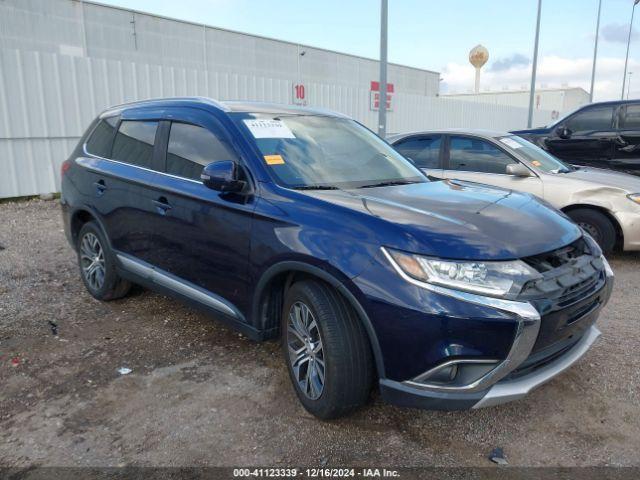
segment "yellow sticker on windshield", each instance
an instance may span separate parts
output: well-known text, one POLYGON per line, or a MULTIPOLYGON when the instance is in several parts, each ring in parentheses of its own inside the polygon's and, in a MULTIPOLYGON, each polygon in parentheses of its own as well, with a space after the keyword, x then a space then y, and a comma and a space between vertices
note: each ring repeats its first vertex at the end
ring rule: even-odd
POLYGON ((534 161, 531 161, 531 164, 536 167, 540 167, 542 165, 540 161, 536 160, 532 160, 534 161))
POLYGON ((286 163, 281 155, 265 155, 264 158, 267 165, 282 165, 286 163))

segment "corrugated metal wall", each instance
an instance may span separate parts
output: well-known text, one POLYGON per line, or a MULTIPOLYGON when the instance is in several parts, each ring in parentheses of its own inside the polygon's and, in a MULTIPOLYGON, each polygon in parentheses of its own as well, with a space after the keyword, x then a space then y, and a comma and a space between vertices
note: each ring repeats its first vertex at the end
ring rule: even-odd
MULTIPOLYGON (((289 80, 228 73, 213 73, 200 70, 103 59, 69 56, 43 52, 2 49, 0 53, 0 198, 38 194, 59 191, 59 165, 69 154, 86 127, 99 112, 113 105, 147 98, 181 96, 207 96, 218 99, 241 99, 290 103, 292 84, 289 80)), ((505 130, 525 127, 526 109, 494 105, 474 104, 451 99, 396 93, 393 97, 393 111, 388 114, 388 131, 393 132, 446 127, 469 127, 505 130)), ((308 83, 307 88, 310 105, 328 108, 350 115, 374 129, 378 113, 370 110, 369 89, 322 83, 308 83)), ((550 112, 538 112, 547 116, 550 112)))
MULTIPOLYGON (((237 99, 292 103, 293 83, 304 83, 309 105, 328 108, 348 114, 374 129, 378 114, 370 109, 370 82, 378 78, 378 62, 374 60, 147 14, 78 0, 0 0, 0 198, 52 192, 59 189, 59 165, 67 157, 85 128, 99 112, 112 105, 148 98, 179 96, 207 96, 222 100, 237 99)), ((436 97, 439 90, 439 73, 390 64, 388 77, 395 87, 387 131, 396 132, 436 127, 480 127, 506 130, 525 126, 526 109, 474 104, 436 97)), ((549 112, 537 112, 542 117, 549 117, 549 112)))
MULTIPOLYGON (((535 93, 534 102, 534 108, 541 111, 555 111, 560 115, 566 114, 574 110, 580 106, 589 103, 589 94, 581 88, 568 88, 564 89, 537 89, 535 93)), ((463 93, 465 94, 448 94, 443 96, 448 98, 466 101, 490 104, 505 105, 524 108, 528 107, 529 101, 529 91, 506 91, 482 92, 475 94, 463 93)))
MULTIPOLYGON (((162 65, 166 67, 186 68, 221 73, 237 74, 296 81, 304 83, 323 82, 360 87, 366 87, 378 77, 378 61, 370 59, 306 46, 143 13, 135 11, 75 0, 0 0, 0 48, 24 50, 162 65)), ((439 90, 439 73, 403 66, 390 64, 388 77, 399 92, 436 96, 439 90)))

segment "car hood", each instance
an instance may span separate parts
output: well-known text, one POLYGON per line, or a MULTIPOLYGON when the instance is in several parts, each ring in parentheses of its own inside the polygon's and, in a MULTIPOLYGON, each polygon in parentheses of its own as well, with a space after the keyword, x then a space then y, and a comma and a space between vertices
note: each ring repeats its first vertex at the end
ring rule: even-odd
POLYGON ((528 129, 513 131, 508 132, 515 135, 531 135, 546 134, 550 132, 550 129, 547 127, 540 127, 538 128, 528 129))
POLYGON ((440 181, 405 185, 350 190, 322 191, 310 191, 305 193, 324 201, 374 217, 381 223, 375 227, 381 245, 413 252, 445 258, 477 260, 497 260, 521 258, 553 250, 569 244, 581 235, 580 229, 561 213, 544 205, 530 195, 468 182, 454 181, 440 181))
POLYGON ((597 186, 609 187, 623 190, 629 193, 640 193, 640 177, 610 170, 588 167, 580 167, 575 170, 564 174, 557 174, 568 179, 577 180, 594 184, 597 186))

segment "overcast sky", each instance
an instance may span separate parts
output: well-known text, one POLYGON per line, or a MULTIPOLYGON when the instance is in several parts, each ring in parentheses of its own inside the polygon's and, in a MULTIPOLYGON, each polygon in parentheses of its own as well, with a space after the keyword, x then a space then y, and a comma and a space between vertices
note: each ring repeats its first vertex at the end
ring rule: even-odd
MULTIPOLYGON (((490 51, 490 59, 483 72, 482 89, 490 88, 494 90, 528 88, 530 78, 537 0, 389 0, 389 61, 442 72, 442 92, 467 92, 473 88, 473 69, 468 62, 468 51, 477 44, 483 44, 490 51)), ((379 0, 100 0, 105 3, 216 26, 374 58, 379 56, 379 0)), ((598 0, 543 0, 538 85, 557 87, 566 84, 589 90, 598 0)), ((628 29, 633 0, 603 0, 595 95, 597 100, 620 98, 628 29)), ((629 69, 636 74, 631 76, 631 97, 640 97, 640 36, 635 34, 632 38, 629 69)), ((640 6, 636 18, 640 23, 640 6)))

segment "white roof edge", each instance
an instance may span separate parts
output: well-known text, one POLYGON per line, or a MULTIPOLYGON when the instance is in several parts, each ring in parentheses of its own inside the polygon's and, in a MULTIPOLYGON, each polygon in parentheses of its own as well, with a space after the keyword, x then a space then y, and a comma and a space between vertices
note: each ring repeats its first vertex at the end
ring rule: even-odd
MULTIPOLYGON (((498 94, 521 93, 529 93, 530 90, 492 90, 494 91, 471 92, 449 93, 440 93, 441 96, 462 96, 485 95, 498 94)), ((582 87, 576 86, 578 87, 569 87, 547 88, 536 88, 534 92, 564 91, 571 90, 582 90, 586 95, 590 94, 582 87)))

